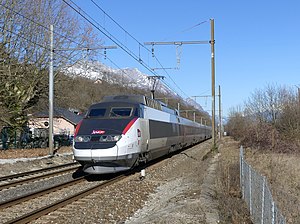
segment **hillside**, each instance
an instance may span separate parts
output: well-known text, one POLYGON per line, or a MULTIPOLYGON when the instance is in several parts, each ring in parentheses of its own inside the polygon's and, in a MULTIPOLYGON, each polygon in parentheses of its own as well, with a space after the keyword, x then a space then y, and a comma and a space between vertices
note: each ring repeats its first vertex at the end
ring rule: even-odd
MULTIPOLYGON (((63 69, 61 73, 57 75, 55 85, 55 102, 57 106, 68 108, 76 108, 84 112, 91 103, 99 102, 106 95, 131 94, 142 94, 151 97, 152 80, 149 80, 147 75, 134 68, 114 69, 98 62, 81 62, 63 69)), ((196 120, 200 122, 201 117, 204 117, 204 119, 209 120, 209 114, 203 110, 201 106, 192 99, 184 99, 174 92, 163 83, 159 81, 158 82, 155 93, 155 97, 166 103, 169 107, 176 108, 178 107, 178 103, 180 103, 180 111, 190 110, 190 113, 183 113, 182 115, 190 119, 193 119, 193 114, 191 110, 196 110, 196 120)))

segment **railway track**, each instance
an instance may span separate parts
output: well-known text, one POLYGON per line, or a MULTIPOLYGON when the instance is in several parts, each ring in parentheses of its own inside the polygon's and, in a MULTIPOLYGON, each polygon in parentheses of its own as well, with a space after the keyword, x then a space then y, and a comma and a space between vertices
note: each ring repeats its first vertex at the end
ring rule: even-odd
POLYGON ((17 197, 5 201, 0 203, 0 210, 24 202, 52 192, 74 185, 83 181, 86 176, 82 176, 78 178, 68 181, 64 183, 49 187, 45 189, 40 190, 32 193, 27 194, 17 197))
MULTIPOLYGON (((69 196, 56 201, 48 205, 44 206, 22 215, 4 222, 5 224, 14 223, 27 223, 32 221, 42 216, 54 211, 71 203, 87 196, 98 191, 103 188, 121 180, 125 178, 126 178, 126 174, 123 174, 112 179, 98 183, 93 186, 89 186, 89 187, 69 196)), ((39 194, 46 194, 57 190, 63 188, 67 187, 70 185, 78 184, 78 183, 83 181, 85 177, 81 177, 69 183, 62 185, 56 187, 51 189, 47 189, 43 192, 40 192, 35 195, 28 196, 29 198, 33 196, 39 196, 39 194)), ((20 199, 15 199, 15 201, 4 203, 0 206, 0 211, 4 208, 14 204, 14 205, 22 202, 18 200, 20 199)))
MULTIPOLYGON (((101 191, 103 188, 113 184, 129 176, 132 171, 105 181, 103 178, 88 182, 87 179, 90 179, 86 176, 82 176, 62 184, 57 184, 57 186, 47 188, 34 193, 28 194, 0 203, 0 223, 27 223, 36 220, 34 223, 48 223, 45 220, 53 219, 52 215, 59 214, 65 216, 69 214, 69 212, 66 205, 76 206, 79 202, 80 207, 84 207, 91 198, 105 198, 105 197, 107 190, 101 191), (97 193, 97 197, 90 194, 97 193), (45 216, 50 213, 50 216, 45 216)), ((147 164, 147 168, 158 167, 164 159, 169 159, 171 155, 160 158, 159 160, 153 161, 147 164)), ((112 187, 109 191, 113 189, 112 187)))
MULTIPOLYGON (((6 223, 4 224, 15 223, 26 223, 31 222, 56 210, 81 199, 119 181, 127 177, 131 174, 137 172, 136 171, 130 171, 117 176, 105 181, 101 180, 102 181, 89 182, 86 180, 88 176, 93 176, 91 175, 84 175, 77 178, 61 184, 43 189, 36 192, 20 196, 0 203, 0 223, 6 223), (45 205, 40 202, 48 201, 48 197, 49 198, 55 199, 45 205), (66 196, 66 192, 73 192, 76 191, 76 192, 66 196), (27 209, 28 207, 32 207, 31 209, 27 209)), ((155 165, 155 162, 151 162, 149 166, 155 165)))
POLYGON ((46 168, 27 172, 1 177, 0 180, 0 190, 7 189, 11 187, 14 187, 23 184, 52 177, 60 175, 69 172, 71 172, 76 170, 81 166, 77 163, 67 163, 69 164, 64 164, 56 166, 46 168))

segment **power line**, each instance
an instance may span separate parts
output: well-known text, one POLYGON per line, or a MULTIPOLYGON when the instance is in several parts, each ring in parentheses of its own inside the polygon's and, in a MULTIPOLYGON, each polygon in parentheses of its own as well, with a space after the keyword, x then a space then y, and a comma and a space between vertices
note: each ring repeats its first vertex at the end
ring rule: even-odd
MULTIPOLYGON (((143 44, 148 45, 153 45, 151 46, 158 45, 175 45, 180 46, 184 44, 207 44, 210 42, 208 41, 176 41, 170 42, 170 41, 168 42, 146 42, 143 44)), ((177 87, 189 98, 190 97, 186 95, 175 82, 174 82, 177 87)), ((164 69, 166 73, 168 72, 164 69)))
POLYGON ((181 33, 186 32, 193 29, 194 28, 203 24, 209 21, 204 20, 206 21, 203 21, 194 25, 193 26, 186 29, 182 31, 181 32, 181 33))
MULTIPOLYGON (((30 18, 1 3, 0 4, 0 5, 8 10, 9 10, 15 14, 20 16, 25 19, 30 21, 30 22, 39 26, 50 32, 50 28, 41 23, 37 22, 30 18)), ((37 42, 35 42, 26 37, 21 35, 17 33, 2 27, 2 29, 7 31, 25 40, 42 48, 50 51, 50 48, 37 42)), ((53 33, 58 35, 64 38, 69 41, 83 47, 85 46, 83 44, 73 40, 70 38, 57 32, 53 31, 53 33)), ((77 56, 76 54, 71 57, 68 57, 62 54, 57 53, 58 49, 54 49, 53 53, 62 57, 65 59, 70 60, 76 57, 77 56)), ((78 48, 79 49, 74 48, 73 50, 82 50, 78 48)), ((84 47, 87 49, 92 49, 90 48, 84 47)))
MULTIPOLYGON (((37 46, 49 51, 50 53, 50 48, 46 46, 39 43, 33 41, 13 31, 7 29, 3 27, 2 26, 2 30, 4 30, 13 34, 16 35, 16 36, 21 38, 35 45, 37 45, 37 46)), ((77 56, 78 55, 71 56, 73 57, 68 57, 62 54, 57 53, 54 49, 53 53, 59 56, 60 56, 65 59, 70 60, 77 56)))
POLYGON ((31 40, 23 36, 22 36, 19 34, 15 32, 10 30, 3 27, 2 28, 3 32, 4 30, 11 33, 12 34, 13 34, 27 41, 40 47, 46 49, 50 51, 50 48, 48 48, 45 46, 36 42, 34 42, 31 40))
POLYGON ((90 1, 100 10, 109 18, 120 28, 133 39, 141 46, 145 49, 150 52, 151 51, 140 42, 132 35, 126 30, 115 20, 108 14, 93 0, 90 1))
MULTIPOLYGON (((49 27, 48 27, 43 24, 37 22, 32 19, 27 17, 11 8, 7 6, 2 4, 1 2, 0 5, 1 6, 7 9, 8 10, 9 10, 17 15, 18 15, 22 17, 39 26, 40 26, 50 32, 50 31, 49 27)), ((77 42, 66 36, 54 31, 53 33, 58 35, 76 44, 83 46, 82 44, 77 42)))
MULTIPOLYGON (((50 32, 50 28, 41 23, 37 22, 30 18, 1 3, 0 2, 0 6, 4 7, 5 9, 9 10, 15 14, 18 15, 34 24, 35 24, 41 27, 50 32)), ((2 27, 2 30, 4 30, 13 34, 27 41, 44 49, 50 51, 50 48, 37 42, 35 42, 24 36, 11 30, 5 29, 7 28, 2 27)), ((69 60, 77 56, 78 55, 75 55, 71 57, 66 57, 65 55, 57 53, 57 51, 60 51, 65 50, 67 49, 55 49, 55 47, 53 53, 62 57, 68 60, 69 60)), ((66 36, 54 31, 53 32, 53 33, 58 35, 80 46, 85 46, 81 44, 83 43, 79 43, 66 36)), ((73 48, 71 49, 69 48, 66 50, 82 50, 82 48, 73 48)), ((115 48, 114 46, 111 46, 107 47, 103 47, 103 49, 108 49, 115 48)), ((88 50, 93 50, 97 48, 93 48, 83 47, 86 48, 88 50)), ((98 46, 97 50, 99 48, 98 46)))
MULTIPOLYGON (((173 36, 178 34, 186 32, 195 28, 196 27, 201 25, 209 21, 206 20, 201 22, 200 22, 194 25, 179 32, 174 33, 173 36)), ((166 37, 161 40, 164 41, 170 38, 168 37, 166 37)))
MULTIPOLYGON (((132 35, 125 29, 116 21, 109 15, 93 0, 90 1, 100 10, 110 19, 121 29, 127 34, 141 46, 149 52, 151 53, 151 51, 140 42, 132 35)), ((154 55, 155 60, 156 60, 167 75, 174 84, 184 95, 188 97, 188 96, 177 84, 172 78, 168 72, 167 73, 166 68, 164 68, 162 64, 156 56, 154 55)), ((200 25, 206 21, 200 23, 195 25, 194 27, 200 25)), ((166 84, 167 83, 163 81, 169 88, 171 87, 166 84)))
MULTIPOLYGON (((24 18, 32 23, 37 25, 43 28, 48 31, 51 31, 48 27, 43 24, 39 23, 28 17, 1 3, 0 4, 0 5, 8 10, 9 10, 15 14, 20 16, 24 18)), ((151 51, 147 48, 128 32, 118 23, 110 16, 96 3, 92 0, 91 0, 97 7, 99 9, 123 30, 127 34, 132 38, 141 46, 145 49, 150 52, 151 51)), ((43 48, 47 50, 49 50, 49 48, 43 45, 33 41, 10 30, 5 29, 5 30, 14 34, 31 43, 43 48)), ((181 92, 187 96, 180 88, 171 77, 168 72, 164 69, 162 65, 156 56, 155 57, 156 61, 157 61, 168 76, 170 79, 181 92)), ((56 34, 78 45, 83 46, 82 44, 77 42, 66 36, 54 31, 54 34, 56 34)), ((158 76, 158 75, 150 70, 148 66, 143 63, 139 56, 138 62, 141 64, 154 75, 158 76)), ((136 60, 137 60, 137 56, 119 41, 112 35, 107 31, 111 36, 123 46, 131 52, 135 57, 132 57, 136 60)), ((88 20, 82 15, 78 12, 76 13, 78 13, 90 23, 95 27, 95 25, 88 20)), ((173 90, 171 91, 177 92, 172 88, 165 82, 164 82, 167 87, 171 89, 173 90)), ((61 56, 65 58, 66 59, 70 59, 63 55, 56 52, 55 51, 56 54, 61 56)), ((73 7, 65 1, 64 2, 76 11, 74 7, 73 7)), ((105 35, 113 41, 109 36, 102 32, 105 35)), ((79 8, 75 3, 71 1, 71 2, 79 8)), ((94 21, 99 25, 95 20, 92 21, 94 21)), ((131 56, 133 55, 128 54, 131 56)))
MULTIPOLYGON (((46 46, 33 41, 17 33, 5 28, 2 28, 2 30, 4 30, 13 34, 27 41, 44 49, 49 51, 50 53, 50 48, 46 46)), ((106 60, 107 59, 115 66, 120 70, 120 72, 127 76, 129 79, 130 77, 128 73, 127 73, 111 59, 107 56, 106 55, 106 60)), ((64 55, 57 53, 58 52, 54 49, 53 53, 58 55, 68 60, 72 59, 73 57, 78 56, 76 55, 72 57, 67 57, 64 55)), ((84 63, 83 62, 79 62, 80 64, 84 65, 84 63)), ((100 53, 103 56, 105 56, 104 54, 100 53)), ((77 64, 78 62, 78 61, 76 62, 77 64)))
MULTIPOLYGON (((139 41, 124 28, 115 20, 108 14, 93 0, 90 1, 100 10, 109 18, 121 29, 127 34, 141 46, 145 49, 150 53, 152 52, 147 48, 147 46, 146 48, 144 44, 139 41)), ((157 61, 161 66, 161 69, 165 69, 163 70, 167 69, 163 67, 160 62, 158 58, 154 55, 154 56, 157 61)), ((167 73, 169 77, 174 83, 176 86, 176 83, 172 80, 171 76, 167 73)))
MULTIPOLYGON (((62 0, 71 8, 83 18, 98 30, 112 41, 117 45, 130 56, 135 60, 138 62, 155 76, 160 76, 156 73, 147 65, 136 55, 129 49, 120 41, 109 32, 94 19, 92 18, 75 3, 71 0, 70 0, 78 9, 75 8, 67 2, 65 1, 67 0, 62 0), (80 12, 82 11, 86 16, 85 16, 80 12), (98 25, 97 27, 95 24, 95 23, 98 25), (90 19, 86 18, 89 17, 90 19), (105 30, 106 32, 102 31, 105 30)), ((176 93, 170 86, 165 83, 167 87, 176 93)))
POLYGON ((70 4, 65 0, 63 0, 65 3, 77 13, 89 23, 93 26, 99 31, 112 41, 135 60, 138 62, 149 71, 154 75, 158 75, 156 73, 152 71, 150 67, 148 66, 136 55, 116 38, 102 26, 96 21, 92 18, 85 12, 75 3, 71 0, 70 1, 79 9, 77 9, 70 4), (85 15, 84 15, 80 12, 82 11, 85 15))

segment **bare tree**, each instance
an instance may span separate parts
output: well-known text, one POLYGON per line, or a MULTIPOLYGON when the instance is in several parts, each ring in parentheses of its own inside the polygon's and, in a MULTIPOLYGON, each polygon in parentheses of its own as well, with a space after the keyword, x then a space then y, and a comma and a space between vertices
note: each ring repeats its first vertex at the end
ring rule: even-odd
POLYGON ((94 35, 89 27, 82 23, 77 18, 61 0, 0 0, 0 94, 0 111, 5 116, 0 116, 0 120, 6 124, 15 128, 24 126, 27 121, 27 111, 37 103, 41 97, 46 96, 48 91, 48 66, 50 58, 49 41, 50 43, 50 33, 49 29, 50 25, 54 25, 54 62, 56 70, 81 58, 81 52, 74 50, 66 50, 62 51, 62 49, 89 48, 94 42, 94 35))
POLYGON ((286 102, 283 109, 277 125, 276 125, 278 129, 282 134, 284 138, 285 139, 291 142, 296 142, 297 145, 300 146, 300 108, 299 95, 295 93, 290 95, 290 97, 286 102))
POLYGON ((266 122, 270 123, 274 125, 278 119, 278 116, 282 110, 286 102, 290 95, 290 90, 285 87, 272 85, 268 85, 265 89, 257 90, 254 92, 245 104, 245 113, 247 116, 255 118, 258 122, 266 122))

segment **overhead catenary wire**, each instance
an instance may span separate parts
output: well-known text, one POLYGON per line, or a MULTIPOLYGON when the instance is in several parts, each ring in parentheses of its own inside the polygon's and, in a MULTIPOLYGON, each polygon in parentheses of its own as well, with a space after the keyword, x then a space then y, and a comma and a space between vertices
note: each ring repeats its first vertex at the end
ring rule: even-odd
MULTIPOLYGON (((9 10, 15 14, 20 16, 39 26, 44 28, 45 29, 50 32, 50 28, 41 23, 39 23, 30 18, 29 18, 26 16, 5 5, 1 3, 0 2, 0 6, 1 6, 7 9, 8 10, 9 10)), ((58 35, 72 42, 81 46, 83 46, 82 43, 79 43, 64 35, 58 32, 54 31, 53 32, 53 33, 58 35)))
MULTIPOLYGON (((15 32, 10 30, 3 27, 1 29, 11 33, 12 34, 16 35, 16 36, 21 38, 35 45, 37 45, 37 46, 49 51, 50 53, 50 48, 47 46, 41 44, 37 42, 35 42, 15 32)), ((76 54, 71 57, 67 57, 66 55, 61 54, 54 50, 53 53, 69 61, 76 57, 78 56, 76 54)), ((69 67, 70 67, 76 63, 75 61, 74 64, 70 65, 69 67)), ((56 75, 58 72, 58 71, 54 74, 56 75)), ((80 63, 82 63, 81 61, 80 63)))
MULTIPOLYGON (((43 28, 47 31, 50 32, 50 26, 48 27, 43 24, 36 21, 26 16, 19 12, 18 12, 11 8, 7 6, 0 3, 0 6, 4 7, 5 9, 9 10, 13 13, 25 19, 34 24, 43 28)), ((11 30, 7 29, 3 26, 2 29, 21 38, 30 43, 44 49, 49 51, 50 53, 50 47, 33 41, 25 36, 11 30)), ((79 43, 66 36, 61 34, 58 32, 53 31, 53 33, 58 35, 73 43, 77 44, 78 45, 82 47, 80 48, 73 48, 71 49, 75 51, 78 50, 85 50, 92 49, 85 46, 81 43, 79 43)), ((74 54, 74 55, 70 57, 70 54, 68 57, 65 55, 58 53, 58 51, 62 51, 62 49, 55 49, 54 47, 53 53, 69 61, 74 59, 74 58, 78 56, 78 54, 74 54)), ((70 67, 76 63, 78 63, 78 62, 78 61, 75 62, 70 64, 68 67, 70 67)), ((79 62, 80 63, 82 63, 83 62, 79 62)), ((99 48, 94 48, 97 49, 99 48)))
POLYGON ((140 60, 138 56, 129 49, 116 38, 102 26, 94 19, 90 16, 84 11, 75 3, 71 0, 68 0, 73 3, 77 8, 76 8, 69 3, 65 0, 63 0, 66 4, 83 18, 94 27, 112 41, 119 47, 135 60, 138 62, 150 72, 154 75, 158 75, 156 73, 151 70, 151 68, 142 61, 140 60))
MULTIPOLYGON (((201 22, 200 22, 194 25, 183 30, 179 32, 175 33, 175 35, 178 34, 186 32, 195 28, 196 27, 201 25, 209 21, 206 20, 201 22)), ((164 41, 170 38, 171 37, 166 37, 161 40, 164 41)))
MULTIPOLYGON (((68 5, 76 12, 80 15, 92 25, 116 44, 123 50, 138 62, 150 72, 156 76, 160 76, 155 72, 147 65, 144 62, 140 57, 140 55, 138 56, 130 50, 115 37, 102 26, 94 19, 85 12, 75 3, 71 0, 70 0, 79 10, 76 9, 71 5, 64 0, 63 1, 68 5), (80 11, 81 11, 97 24, 99 27, 98 27, 84 16, 80 11), (103 30, 99 28, 100 26, 103 30), (108 34, 104 33, 107 32, 108 34)), ((100 10, 109 18, 121 29, 141 46, 149 52, 152 52, 140 42, 132 35, 126 30, 116 21, 101 8, 95 1, 91 0, 94 5, 100 10)), ((162 64, 158 59, 156 56, 154 56, 156 60, 167 75, 169 78, 174 84, 182 93, 188 97, 188 95, 179 87, 166 70, 162 64)), ((176 93, 176 91, 172 88, 164 81, 162 82, 170 89, 176 93)))
MULTIPOLYGON (((50 52, 50 50, 49 46, 44 45, 37 42, 33 41, 25 36, 4 27, 0 27, 3 29, 1 30, 4 30, 30 43, 46 50, 50 52)), ((129 74, 127 73, 116 64, 118 63, 116 63, 106 55, 99 53, 103 56, 106 56, 106 60, 107 59, 115 66, 119 69, 121 73, 122 73, 129 78, 130 78, 129 74)), ((51 30, 42 24, 36 22, 23 15, 12 10, 13 11, 12 12, 16 13, 24 18, 29 20, 29 21, 46 29, 50 31, 51 30)), ((60 51, 56 51, 54 48, 53 53, 69 61, 71 60, 75 57, 77 57, 77 55, 73 55, 72 57, 68 57, 58 52, 62 52, 60 51)), ((72 67, 75 63, 79 63, 80 64, 85 65, 84 62, 77 61, 67 67, 72 67)), ((11 10, 9 7, 4 7, 6 8, 10 10, 11 10)), ((75 43, 77 42, 72 41, 75 43)), ((0 5, 2 5, 1 2, 0 5)), ((56 73, 57 75, 57 72, 56 73)))
MULTIPOLYGON (((12 31, 5 28, 2 28, 2 30, 6 30, 6 31, 11 33, 25 40, 42 48, 50 51, 50 48, 44 45, 40 44, 36 42, 34 42, 27 38, 23 36, 12 31)), ((120 70, 120 72, 127 76, 129 79, 130 77, 128 73, 127 73, 122 69, 111 59, 107 56, 106 57, 107 61, 108 60, 115 66, 120 70)), ((55 51, 53 51, 53 53, 65 58, 65 59, 69 60, 73 58, 67 57, 64 55, 60 54, 55 51)), ((73 63, 81 63, 79 64, 86 65, 83 62, 78 61, 73 63)), ((105 55, 101 53, 100 53, 103 57, 105 55)), ((68 67, 71 67, 75 64, 73 64, 68 67)), ((58 73, 57 71, 56 74, 58 73)))
MULTIPOLYGON (((26 16, 19 12, 18 12, 11 8, 7 6, 0 3, 0 5, 15 14, 22 17, 23 18, 34 24, 43 28, 47 31, 50 32, 50 26, 48 27, 43 24, 36 21, 26 16)), ((23 39, 37 46, 49 51, 50 53, 50 47, 33 41, 23 35, 20 35, 20 34, 13 31, 6 29, 3 25, 2 29, 23 39)), ((53 33, 58 35, 62 37, 71 42, 83 47, 84 48, 89 49, 81 43, 79 43, 66 36, 61 34, 58 32, 53 31, 53 33)), ((68 56, 58 53, 57 52, 58 49, 54 49, 53 52, 54 53, 59 56, 67 60, 73 60, 74 58, 78 56, 79 55, 75 54, 72 57, 68 56)))
POLYGON ((201 22, 200 22, 194 25, 193 26, 181 31, 181 33, 183 33, 193 29, 196 27, 201 25, 209 21, 206 20, 201 22))
MULTIPOLYGON (((93 0, 90 1, 110 19, 121 29, 134 40, 139 44, 139 49, 141 45, 144 49, 145 49, 150 53, 152 53, 152 51, 139 41, 125 29, 115 20, 108 14, 93 0)), ((169 78, 174 84, 185 96, 189 97, 177 84, 173 79, 169 73, 167 72, 165 68, 160 61, 156 56, 155 54, 153 55, 158 64, 159 64, 169 78)), ((193 26, 192 28, 193 28, 206 22, 205 20, 204 22, 202 22, 193 26)), ((170 86, 166 84, 166 82, 165 81, 161 81, 164 83, 170 88, 170 86)), ((139 57, 140 59, 140 56, 139 57)))
POLYGON ((109 18, 121 29, 128 35, 133 39, 141 46, 145 49, 150 52, 150 50, 146 47, 132 35, 126 30, 115 20, 108 14, 93 0, 90 1, 100 10, 109 18))
MULTIPOLYGON (((0 2, 0 6, 1 6, 12 12, 17 15, 45 29, 45 30, 50 31, 49 27, 48 27, 43 24, 38 22, 7 6, 1 3, 0 2)), ((151 51, 141 43, 133 36, 128 32, 118 23, 110 16, 96 3, 92 0, 93 3, 109 18, 115 23, 128 35, 136 41, 139 45, 139 47, 143 47, 145 49, 149 52, 151 51)), ((44 45, 33 41, 28 38, 10 30, 3 28, 4 29, 9 32, 25 40, 42 48, 50 51, 49 47, 48 47, 44 45)), ((125 47, 134 55, 136 60, 141 64, 153 74, 157 76, 159 75, 151 70, 150 70, 149 66, 145 65, 141 59, 139 54, 138 58, 132 51, 131 51, 119 41, 120 44, 125 47)), ((156 62, 157 61, 168 76, 170 79, 175 85, 183 94, 187 96, 176 83, 171 77, 169 74, 164 68, 161 63, 155 55, 156 62)), ((58 32, 54 31, 54 34, 58 35, 73 43, 74 43, 83 47, 86 47, 81 43, 79 43, 68 37, 58 32)), ((69 60, 77 56, 76 54, 71 57, 66 57, 65 55, 57 53, 54 48, 54 53, 68 60, 69 60)), ((173 88, 164 81, 163 81, 168 88, 175 92, 176 92, 173 88)), ((124 72, 117 64, 110 59, 109 60, 123 72, 124 72)), ((66 1, 64 1, 66 4, 70 6, 66 1)), ((90 21, 86 20, 87 21, 91 24, 93 25, 90 21)), ((74 4, 78 7, 75 3, 71 1, 74 4)), ((118 41, 116 38, 111 35, 114 38, 118 41)))

